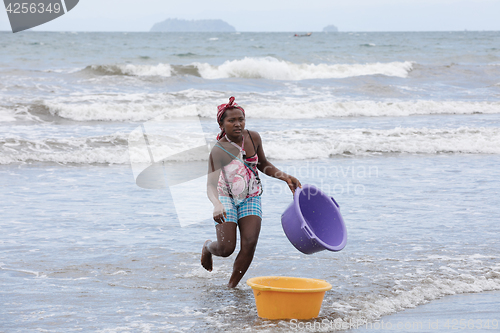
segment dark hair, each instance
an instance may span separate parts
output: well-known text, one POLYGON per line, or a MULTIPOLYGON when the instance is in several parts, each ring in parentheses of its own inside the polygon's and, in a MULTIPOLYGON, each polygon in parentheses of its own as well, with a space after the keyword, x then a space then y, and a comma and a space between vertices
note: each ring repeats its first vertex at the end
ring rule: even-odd
POLYGON ((224 119, 225 119, 227 115, 225 111, 221 117, 219 125, 222 125, 224 121, 224 119))

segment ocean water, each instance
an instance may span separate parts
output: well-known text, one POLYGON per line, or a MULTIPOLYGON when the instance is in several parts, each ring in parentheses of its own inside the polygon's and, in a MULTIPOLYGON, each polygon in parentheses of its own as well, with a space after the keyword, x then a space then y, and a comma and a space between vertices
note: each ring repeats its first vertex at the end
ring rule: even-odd
MULTIPOLYGON (((286 320, 271 321, 258 318, 251 289, 244 282, 247 278, 271 274, 325 279, 334 286, 325 296, 319 319, 338 324, 325 331, 356 321, 376 322, 385 316, 433 302, 447 295, 500 290, 500 193, 500 32, 353 33, 315 34, 307 38, 296 38, 286 33, 4 33, 0 33, 0 272, 0 332, 46 331, 51 332, 185 332, 228 331, 287 332, 298 327, 286 320), (197 118, 205 142, 212 144, 217 133, 216 107, 233 95, 247 113, 247 128, 260 132, 267 157, 277 166, 308 184, 315 184, 338 201, 348 230, 348 245, 341 251, 303 255, 292 246, 281 229, 280 216, 293 197, 281 181, 263 176, 263 224, 255 258, 239 287, 233 290, 226 288, 235 256, 214 259, 214 272, 208 273, 200 266, 200 252, 203 242, 216 236, 210 216, 198 216, 199 223, 181 228, 174 192, 167 188, 152 190, 137 186, 132 165, 149 160, 129 147, 134 131, 155 119, 170 125, 197 118)), ((181 126, 168 144, 152 142, 158 154, 168 154, 169 149, 186 150, 193 132, 181 126)), ((206 154, 176 155, 168 162, 172 168, 193 170, 206 164, 206 154)), ((499 320, 498 303, 489 310, 499 320)))

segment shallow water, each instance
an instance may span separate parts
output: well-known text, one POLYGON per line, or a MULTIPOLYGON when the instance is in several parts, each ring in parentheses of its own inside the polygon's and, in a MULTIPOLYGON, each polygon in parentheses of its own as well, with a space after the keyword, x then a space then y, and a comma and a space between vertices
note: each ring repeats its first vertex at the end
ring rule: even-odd
POLYGON ((468 330, 476 332, 489 332, 497 330, 500 324, 497 312, 499 291, 491 291, 493 292, 471 293, 449 296, 444 297, 431 303, 401 312, 390 316, 384 317, 382 321, 360 325, 358 329, 353 330, 353 332, 382 331, 417 332, 427 331, 452 332, 459 330, 468 330))
MULTIPOLYGON (((291 322, 258 319, 251 289, 243 282, 249 277, 271 275, 323 278, 334 286, 326 295, 319 318, 342 324, 358 319, 371 322, 452 294, 500 290, 499 201, 500 163, 500 53, 498 32, 413 33, 358 33, 316 34, 300 41, 285 33, 200 34, 97 33, 0 33, 0 214, 0 289, 1 297, 0 330, 11 332, 41 331, 138 332, 229 331, 287 332, 295 328, 291 322), (145 190, 136 185, 131 163, 149 162, 148 155, 137 154, 129 145, 135 129, 156 127, 164 131, 193 117, 204 142, 213 144, 217 129, 214 106, 225 102, 231 94, 247 110, 247 128, 260 131, 267 157, 282 170, 298 177, 303 184, 315 184, 338 201, 349 233, 346 248, 336 253, 325 251, 310 255, 301 254, 290 244, 282 230, 279 218, 293 197, 283 183, 264 176, 264 220, 254 262, 236 290, 226 288, 236 253, 228 258, 215 258, 211 274, 200 266, 200 249, 205 240, 215 237, 213 221, 193 206, 198 223, 181 228, 171 190, 145 190)), ((193 133, 179 125, 175 135, 151 136, 155 153, 168 155, 169 149, 192 149, 186 142, 193 133)), ((207 155, 179 156, 166 164, 172 169, 194 170, 205 166, 207 155)), ((494 304, 488 311, 499 315, 494 304)))
MULTIPOLYGON (((100 331, 119 331, 123 329, 197 331, 216 329, 235 331, 247 328, 265 331, 289 331, 290 322, 258 320, 251 289, 242 282, 235 291, 225 288, 235 254, 228 258, 215 258, 213 273, 205 272, 199 264, 200 249, 205 239, 216 236, 211 222, 181 229, 176 221, 167 191, 144 190, 136 187, 129 166, 15 166, 2 166, 2 179, 7 179, 1 198, 3 205, 1 274, 3 283, 4 328, 13 331, 41 329, 100 331)), ((455 155, 427 156, 395 156, 318 160, 299 170, 303 162, 281 162, 280 167, 285 170, 296 167, 303 183, 315 184, 336 197, 348 229, 348 244, 343 251, 336 253, 325 251, 311 255, 300 254, 287 240, 280 225, 280 215, 291 200, 291 194, 277 181, 266 178, 263 200, 264 212, 263 228, 254 261, 244 279, 255 276, 278 275, 319 278, 329 281, 335 287, 326 294, 320 318, 348 320, 354 318, 378 319, 382 315, 418 305, 448 294, 500 289, 498 233, 498 158, 486 155, 468 156, 455 155), (317 178, 312 173, 323 168, 329 171, 326 177, 317 178), (339 185, 329 190, 325 184, 339 185), (360 173, 371 168, 372 173, 360 173)))

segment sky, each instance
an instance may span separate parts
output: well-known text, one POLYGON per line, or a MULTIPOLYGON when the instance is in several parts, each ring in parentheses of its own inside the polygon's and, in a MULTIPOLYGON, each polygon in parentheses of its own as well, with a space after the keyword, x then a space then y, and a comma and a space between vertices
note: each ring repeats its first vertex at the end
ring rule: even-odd
MULTIPOLYGON (((165 0, 81 0, 73 10, 61 17, 32 29, 36 31, 149 31, 153 24, 169 18, 188 19, 222 19, 241 32, 248 31, 260 32, 267 31, 307 32, 320 31, 327 25, 335 25, 342 31, 452 31, 475 30, 500 30, 500 0, 301 0, 257 0, 247 1, 225 0, 183 0, 179 1, 165 0)), ((0 14, 0 30, 11 30, 7 14, 4 9, 0 14)))

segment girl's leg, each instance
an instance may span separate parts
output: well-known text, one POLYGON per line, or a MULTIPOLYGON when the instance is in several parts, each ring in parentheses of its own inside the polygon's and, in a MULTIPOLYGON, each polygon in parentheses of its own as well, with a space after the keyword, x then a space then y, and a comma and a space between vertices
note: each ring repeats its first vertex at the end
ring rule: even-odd
POLYGON ((228 284, 228 287, 233 288, 238 284, 246 272, 252 262, 261 228, 261 217, 254 215, 250 215, 242 218, 237 222, 240 230, 240 238, 241 248, 234 263, 233 272, 228 284))
POLYGON ((226 257, 231 255, 234 252, 236 244, 236 236, 237 224, 233 222, 225 222, 217 225, 216 226, 217 241, 213 242, 208 239, 203 246, 201 259, 201 263, 203 267, 209 271, 212 271, 212 254, 218 256, 226 257))

